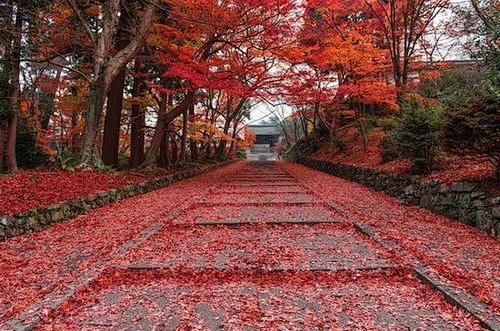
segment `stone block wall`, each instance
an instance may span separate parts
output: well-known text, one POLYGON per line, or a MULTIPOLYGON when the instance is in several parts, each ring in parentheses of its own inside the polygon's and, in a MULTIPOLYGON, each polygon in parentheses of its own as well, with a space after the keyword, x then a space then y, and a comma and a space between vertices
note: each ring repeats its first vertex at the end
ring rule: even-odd
POLYGON ((366 186, 376 191, 381 191, 397 198, 404 203, 417 205, 458 220, 463 223, 474 226, 496 237, 500 237, 500 196, 493 197, 479 190, 475 183, 465 182, 454 182, 449 186, 436 181, 426 181, 414 176, 403 175, 370 169, 318 160, 305 157, 298 161, 307 166, 366 186))
POLYGON ((36 208, 10 216, 4 216, 0 215, 0 242, 10 237, 16 236, 46 228, 52 224, 73 218, 79 215, 87 213, 90 210, 124 199, 149 192, 163 187, 171 183, 211 171, 231 163, 233 161, 229 161, 187 170, 161 178, 157 178, 146 182, 135 184, 100 192, 77 199, 68 200, 53 204, 36 208))

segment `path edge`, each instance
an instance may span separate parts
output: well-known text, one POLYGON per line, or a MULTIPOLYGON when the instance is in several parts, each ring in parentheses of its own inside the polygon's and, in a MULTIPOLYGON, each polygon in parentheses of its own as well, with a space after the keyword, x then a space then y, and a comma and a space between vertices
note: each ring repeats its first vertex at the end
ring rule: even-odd
POLYGON ((401 175, 355 166, 335 163, 328 161, 315 159, 308 157, 303 157, 296 161, 304 166, 360 184, 376 191, 381 191, 398 199, 403 203, 419 206, 431 211, 448 217, 487 233, 493 237, 500 238, 500 196, 490 196, 478 189, 474 183, 464 182, 454 182, 449 186, 438 182, 421 180, 415 176, 401 175))
POLYGON ((67 200, 56 203, 35 208, 10 216, 6 216, 0 215, 0 242, 4 241, 10 238, 45 229, 56 223, 62 222, 73 218, 79 215, 87 214, 90 210, 105 206, 121 200, 151 192, 165 187, 173 183, 219 169, 233 163, 237 162, 237 160, 228 160, 220 162, 186 170, 173 174, 143 182, 102 191, 76 199, 67 200))

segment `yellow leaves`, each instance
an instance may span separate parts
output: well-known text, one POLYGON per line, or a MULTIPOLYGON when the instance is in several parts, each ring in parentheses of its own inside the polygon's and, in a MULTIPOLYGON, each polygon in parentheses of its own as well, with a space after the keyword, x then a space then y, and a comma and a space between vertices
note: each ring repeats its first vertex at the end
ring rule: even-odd
POLYGON ((242 140, 238 140, 237 143, 237 148, 248 148, 253 146, 256 140, 256 136, 254 132, 247 128, 245 128, 244 135, 244 139, 242 140))
POLYGON ((59 101, 57 105, 60 112, 66 116, 70 116, 77 113, 83 112, 85 108, 87 100, 87 96, 80 96, 66 95, 59 98, 59 101))
POLYGON ((132 106, 136 105, 143 109, 147 107, 156 108, 157 108, 157 104, 152 98, 149 94, 145 94, 144 96, 132 97, 127 98, 123 100, 123 107, 129 111, 132 106))
POLYGON ((193 122, 189 122, 187 129, 189 137, 193 140, 197 142, 205 143, 212 139, 227 141, 229 142, 233 140, 231 136, 224 134, 222 130, 210 123, 202 121, 197 121, 193 122))
POLYGON ((96 5, 91 5, 93 6, 86 7, 83 11, 84 14, 93 17, 97 17, 100 15, 101 11, 100 7, 96 5))

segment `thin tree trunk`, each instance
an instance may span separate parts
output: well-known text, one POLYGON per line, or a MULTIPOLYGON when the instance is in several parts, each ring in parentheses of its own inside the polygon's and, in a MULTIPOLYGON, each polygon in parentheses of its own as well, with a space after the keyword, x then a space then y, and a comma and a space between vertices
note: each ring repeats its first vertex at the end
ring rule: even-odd
POLYGON ((177 143, 175 139, 175 135, 174 138, 171 139, 172 143, 172 162, 173 164, 177 164, 179 158, 178 157, 178 148, 177 143))
POLYGON ((164 130, 174 119, 188 109, 189 105, 192 103, 194 96, 194 91, 190 91, 185 98, 182 103, 178 105, 168 113, 159 113, 158 118, 157 124, 150 147, 146 153, 144 160, 140 167, 143 168, 151 168, 156 161, 161 143, 164 130))
MULTIPOLYGON (((224 158, 227 144, 227 141, 222 139, 217 148, 216 154, 218 159, 220 160, 224 158)), ((226 135, 228 134, 229 130, 229 121, 226 121, 226 122, 223 129, 223 133, 226 135)))
MULTIPOLYGON (((144 112, 140 104, 134 103, 132 106, 131 133, 131 167, 136 168, 140 165, 143 160, 144 154, 144 112)), ((138 78, 134 79, 134 84, 132 92, 132 97, 137 98, 141 96, 143 92, 143 88, 142 83, 138 78)), ((142 66, 142 62, 136 61, 136 70, 139 71, 142 66)))
MULTIPOLYGON (((198 148, 196 140, 195 142, 191 137, 190 142, 191 159, 194 161, 197 161, 199 157, 198 152, 198 148)), ((189 109, 189 122, 194 123, 195 121, 195 112, 194 105, 190 105, 192 106, 189 109)))
POLYGON ((6 162, 7 168, 10 173, 15 173, 18 169, 16 157, 16 141, 18 116, 16 111, 9 120, 8 125, 7 135, 6 156, 6 162))
POLYGON ((183 114, 183 115, 182 136, 181 141, 180 162, 184 162, 186 161, 187 135, 188 114, 189 109, 186 109, 183 114))
POLYGON ((170 164, 169 145, 170 141, 169 140, 169 133, 167 128, 164 133, 163 139, 160 148, 160 154, 159 158, 160 162, 160 167, 166 168, 171 165, 170 164))
MULTIPOLYGON (((169 162, 169 157, 168 153, 169 153, 168 147, 169 141, 169 137, 168 128, 165 127, 163 131, 163 136, 162 141, 160 146, 159 163, 161 167, 167 167, 169 162)), ((160 109, 159 113, 161 113, 162 114, 166 112, 166 108, 168 103, 169 97, 166 93, 162 93, 159 107, 164 109, 160 109)))
POLYGON ((4 150, 5 142, 5 122, 2 120, 0 120, 0 173, 3 172, 4 168, 4 160, 5 154, 4 156, 5 148, 4 150))
POLYGON ((11 55, 11 88, 12 88, 10 97, 12 110, 12 114, 8 121, 6 153, 6 163, 8 171, 12 173, 17 171, 18 169, 16 157, 16 147, 17 125, 19 113, 20 81, 19 83, 20 69, 20 59, 22 34, 23 14, 21 8, 19 8, 16 17, 13 41, 13 45, 11 55))

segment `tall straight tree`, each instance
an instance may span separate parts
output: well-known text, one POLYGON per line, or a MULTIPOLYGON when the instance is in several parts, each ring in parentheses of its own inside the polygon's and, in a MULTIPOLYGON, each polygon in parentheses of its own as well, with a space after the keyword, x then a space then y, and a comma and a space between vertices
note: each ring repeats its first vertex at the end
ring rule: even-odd
POLYGON ((11 92, 10 96, 11 104, 11 115, 8 122, 7 131, 6 160, 6 164, 9 172, 16 172, 18 169, 16 157, 16 148, 17 126, 20 104, 20 68, 21 46, 23 22, 24 14, 20 5, 17 10, 13 33, 11 54, 11 92))
MULTIPOLYGON (((136 101, 132 104, 131 115, 131 167, 134 168, 138 167, 142 161, 144 156, 144 140, 145 112, 141 103, 136 101)), ((144 91, 144 83, 137 77, 135 76, 132 91, 132 97, 137 99, 141 97, 144 91)), ((135 64, 136 75, 140 73, 143 66, 142 61, 136 59, 135 64)))
MULTIPOLYGON (((122 68, 112 83, 108 94, 104 126, 102 150, 102 159, 104 164, 110 166, 117 166, 118 162, 118 155, 120 131, 123 102, 123 95, 126 72, 125 68, 122 68)), ((119 22, 118 29, 115 36, 115 49, 121 50, 127 47, 131 34, 130 28, 133 19, 131 15, 137 10, 133 7, 134 1, 129 1, 128 4, 121 3, 120 17, 119 22)))
POLYGON ((99 148, 100 123, 104 109, 107 94, 110 89, 112 83, 131 59, 138 53, 143 46, 149 33, 158 0, 151 0, 144 3, 141 12, 134 16, 138 17, 131 25, 134 34, 123 49, 113 53, 113 46, 114 34, 119 21, 119 16, 122 0, 112 0, 104 1, 99 7, 100 13, 96 18, 97 29, 93 29, 85 17, 85 13, 76 0, 67 0, 86 32, 92 44, 93 66, 93 73, 91 78, 90 91, 86 109, 83 143, 80 159, 80 168, 93 168, 102 164, 99 148))

